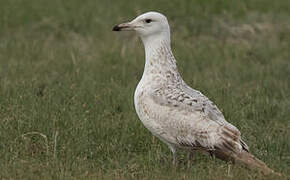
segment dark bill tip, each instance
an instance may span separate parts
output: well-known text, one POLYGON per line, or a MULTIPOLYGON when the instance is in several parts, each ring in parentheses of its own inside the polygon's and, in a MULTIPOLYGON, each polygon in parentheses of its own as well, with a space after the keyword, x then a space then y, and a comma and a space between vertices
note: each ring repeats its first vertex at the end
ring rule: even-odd
POLYGON ((122 28, 117 25, 115 25, 112 30, 115 31, 120 31, 121 29, 122 28))

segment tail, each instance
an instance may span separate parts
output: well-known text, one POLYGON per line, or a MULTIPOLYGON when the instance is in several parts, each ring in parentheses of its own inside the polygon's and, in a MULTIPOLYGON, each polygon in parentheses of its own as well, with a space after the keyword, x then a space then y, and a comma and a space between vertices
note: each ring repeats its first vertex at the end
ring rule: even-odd
POLYGON ((261 172, 265 175, 269 175, 273 174, 274 175, 281 176, 281 174, 276 172, 268 167, 265 163, 254 156, 247 151, 245 150, 243 150, 239 153, 226 153, 219 151, 215 151, 214 153, 217 158, 228 161, 232 161, 234 163, 240 164, 250 169, 255 169, 261 172))
POLYGON ((264 162, 255 157, 255 156, 244 150, 243 151, 239 153, 234 155, 234 161, 237 163, 239 163, 247 167, 248 168, 253 169, 257 169, 257 170, 262 172, 265 175, 275 174, 281 176, 279 173, 275 173, 274 170, 270 169, 264 162))

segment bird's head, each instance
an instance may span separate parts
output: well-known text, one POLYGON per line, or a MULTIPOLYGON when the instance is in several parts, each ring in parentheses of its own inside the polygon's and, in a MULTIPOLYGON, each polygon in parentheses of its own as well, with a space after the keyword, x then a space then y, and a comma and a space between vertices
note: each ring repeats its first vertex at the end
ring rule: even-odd
POLYGON ((148 39, 154 39, 162 37, 163 38, 169 39, 170 37, 170 30, 167 19, 163 14, 156 12, 147 12, 137 17, 133 20, 129 22, 124 23, 114 26, 113 31, 136 31, 143 41, 145 41, 148 39))

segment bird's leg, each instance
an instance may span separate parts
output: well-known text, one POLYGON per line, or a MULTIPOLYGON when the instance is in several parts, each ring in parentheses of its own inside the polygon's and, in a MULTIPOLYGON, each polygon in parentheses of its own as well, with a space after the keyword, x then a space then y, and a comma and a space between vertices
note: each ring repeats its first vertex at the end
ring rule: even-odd
POLYGON ((231 164, 230 163, 226 164, 228 165, 227 173, 229 177, 232 177, 231 172, 230 174, 231 170, 231 164))
POLYGON ((188 157, 189 161, 193 161, 194 157, 194 151, 190 151, 188 157))
POLYGON ((176 154, 176 152, 173 152, 173 162, 172 160, 173 164, 173 165, 177 165, 176 154))
POLYGON ((173 165, 176 165, 177 163, 176 154, 176 150, 174 146, 170 145, 169 146, 169 147, 172 153, 173 159, 172 163, 173 161, 173 165))
POLYGON ((187 162, 188 169, 190 167, 193 162, 194 158, 194 151, 190 151, 188 155, 188 164, 187 162))
POLYGON ((174 164, 172 165, 177 165, 176 151, 175 148, 172 152, 173 158, 172 163, 174 164))

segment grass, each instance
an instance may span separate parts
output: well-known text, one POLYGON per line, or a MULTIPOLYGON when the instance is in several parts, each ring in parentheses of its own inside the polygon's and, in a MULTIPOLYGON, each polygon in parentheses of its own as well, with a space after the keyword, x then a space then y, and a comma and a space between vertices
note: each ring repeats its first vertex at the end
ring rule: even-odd
POLYGON ((217 104, 224 114, 227 120, 239 128, 252 153, 265 162, 272 168, 290 178, 290 109, 290 2, 285 0, 269 1, 271 0, 221 1, 198 0, 190 1, 117 1, 39 0, 0 0, 0 170, 0 179, 172 179, 264 179, 263 175, 236 166, 232 168, 229 175, 226 163, 200 155, 196 156, 193 164, 188 164, 185 152, 179 152, 180 165, 176 168, 171 165, 171 155, 169 149, 146 130, 138 119, 133 106, 133 92, 143 72, 144 52, 140 39, 130 33, 115 33, 111 31, 113 25, 133 18, 140 13, 152 10, 163 12, 168 17, 172 30, 172 47, 178 62, 180 72, 189 85, 201 91, 217 104))

